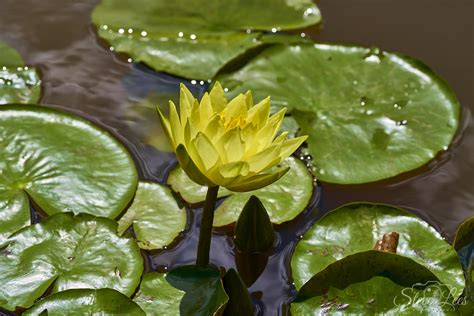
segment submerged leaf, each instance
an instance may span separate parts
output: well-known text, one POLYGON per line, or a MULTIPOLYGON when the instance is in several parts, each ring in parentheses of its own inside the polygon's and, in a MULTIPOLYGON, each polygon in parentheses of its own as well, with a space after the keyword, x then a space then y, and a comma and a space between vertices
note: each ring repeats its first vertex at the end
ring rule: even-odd
POLYGON ((229 299, 223 314, 225 316, 249 316, 254 315, 253 306, 247 288, 241 279, 238 274, 234 269, 230 269, 225 273, 223 280, 224 287, 229 299))

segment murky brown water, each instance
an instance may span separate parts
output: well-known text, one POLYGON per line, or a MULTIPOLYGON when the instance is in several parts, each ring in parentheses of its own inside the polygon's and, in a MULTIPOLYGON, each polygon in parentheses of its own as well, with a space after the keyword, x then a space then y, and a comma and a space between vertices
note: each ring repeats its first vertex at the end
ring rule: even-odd
MULTIPOLYGON (((404 53, 421 59, 448 81, 454 89, 463 107, 461 127, 452 146, 423 168, 388 180, 365 185, 343 186, 322 183, 315 193, 310 207, 293 221, 277 227, 278 245, 266 254, 255 256, 236 254, 229 236, 231 229, 214 234, 210 258, 213 264, 227 268, 236 267, 244 276, 259 314, 271 315, 287 313, 287 304, 294 293, 289 278, 288 267, 291 253, 298 239, 314 221, 327 211, 347 202, 358 201, 382 202, 401 206, 418 214, 432 224, 448 239, 452 239, 459 223, 474 215, 474 126, 472 118, 474 107, 474 71, 472 59, 474 55, 474 2, 470 0, 383 0, 320 0, 320 6, 325 20, 322 28, 306 30, 308 34, 317 41, 355 43, 404 53)), ((170 97, 177 98, 179 80, 167 75, 155 73, 144 66, 129 64, 126 56, 119 56, 108 50, 108 45, 97 38, 88 16, 98 0, 65 1, 61 0, 0 0, 0 38, 21 52, 27 63, 37 68, 42 74, 42 95, 40 103, 48 106, 61 108, 88 118, 111 131, 127 144, 134 156, 140 171, 141 178, 164 182, 168 170, 175 162, 173 156, 155 149, 146 142, 146 136, 159 127, 151 102, 143 102, 144 98, 151 97, 154 102, 163 102, 170 97)), ((148 268, 161 271, 194 261, 197 242, 197 223, 201 210, 189 210, 191 225, 176 246, 160 253, 148 253, 148 268)), ((207 85, 191 85, 195 93, 202 93, 207 85)))

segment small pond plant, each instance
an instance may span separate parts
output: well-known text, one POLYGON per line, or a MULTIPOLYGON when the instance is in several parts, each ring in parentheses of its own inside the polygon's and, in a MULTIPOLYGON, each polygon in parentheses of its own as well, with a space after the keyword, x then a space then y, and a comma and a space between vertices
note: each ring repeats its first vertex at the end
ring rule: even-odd
POLYGON ((179 115, 174 103, 170 101, 168 118, 158 109, 159 116, 165 132, 182 168, 194 182, 208 187, 201 223, 196 264, 209 264, 209 255, 214 213, 219 187, 221 186, 231 191, 241 192, 252 191, 266 186, 278 180, 288 171, 288 167, 269 172, 268 170, 277 165, 290 155, 306 140, 307 136, 287 139, 288 131, 277 135, 285 114, 285 108, 270 116, 270 98, 268 97, 254 105, 251 92, 240 94, 228 102, 222 87, 217 81, 210 93, 205 93, 200 103, 185 86, 181 83, 179 115))

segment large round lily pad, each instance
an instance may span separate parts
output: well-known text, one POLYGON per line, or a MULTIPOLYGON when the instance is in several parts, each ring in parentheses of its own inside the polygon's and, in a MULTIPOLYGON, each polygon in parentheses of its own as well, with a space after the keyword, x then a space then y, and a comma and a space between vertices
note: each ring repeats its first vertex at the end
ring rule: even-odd
POLYGON ((40 94, 40 81, 38 75, 34 69, 25 65, 24 62, 18 52, 0 40, 0 104, 17 103, 35 103, 38 101, 40 94))
POLYGON ((24 228, 13 235, 7 240, 6 247, 0 253, 0 307, 13 311, 17 307, 29 307, 49 288, 55 293, 69 289, 80 288, 112 288, 128 296, 134 292, 139 283, 144 266, 140 251, 135 241, 130 238, 120 237, 116 234, 117 224, 112 220, 101 217, 94 217, 88 214, 80 214, 74 217, 72 213, 58 213, 37 224, 24 228))
POLYGON ((115 51, 128 53, 135 61, 143 61, 156 70, 163 71, 183 77, 206 80, 212 78, 221 67, 250 49, 262 45, 270 40, 260 40, 261 34, 258 30, 273 31, 305 27, 319 22, 321 17, 318 9, 311 0, 264 0, 260 1, 244 0, 196 0, 183 2, 163 0, 104 0, 93 10, 92 19, 98 30, 99 35, 109 41, 115 51))
POLYGON ((324 269, 330 264, 352 254, 372 249, 377 241, 381 239, 385 233, 396 232, 400 235, 397 250, 397 254, 410 258, 427 268, 443 283, 456 290, 458 296, 464 288, 464 276, 457 255, 453 247, 446 242, 435 229, 419 218, 398 208, 386 205, 363 203, 356 203, 343 206, 329 213, 313 225, 296 247, 291 263, 293 280, 298 289, 314 275, 324 269))
POLYGON ((118 223, 118 231, 120 235, 129 227, 133 224, 133 226, 138 244, 143 249, 157 249, 165 247, 169 244, 185 229, 186 223, 186 210, 178 206, 176 201, 172 195, 172 191, 168 188, 156 183, 140 182, 134 199, 132 204, 127 211, 121 218, 118 223))
POLYGON ((110 289, 100 289, 96 290, 90 289, 72 289, 66 291, 60 292, 47 297, 37 303, 30 309, 23 313, 23 315, 36 315, 61 316, 66 314, 71 315, 122 315, 145 316, 145 312, 135 303, 129 298, 120 292, 110 289))
POLYGON ((308 45, 277 46, 267 49, 238 71, 217 78, 232 95, 251 89, 255 92, 256 100, 271 95, 275 107, 288 106, 301 128, 301 134, 308 134, 309 150, 318 169, 317 176, 322 181, 342 184, 363 183, 384 179, 418 168, 429 161, 439 152, 448 147, 457 129, 460 113, 460 106, 453 92, 444 81, 419 61, 397 54, 359 47, 320 44, 308 45))
POLYGON ((346 315, 350 314, 365 315, 449 315, 458 315, 454 301, 446 296, 446 290, 444 286, 438 283, 433 283, 427 287, 422 287, 421 284, 410 287, 404 287, 394 283, 390 279, 382 277, 374 277, 367 281, 363 282, 355 283, 342 290, 333 287, 324 295, 316 296, 304 301, 291 303, 291 314, 295 316, 304 315, 346 315))
POLYGON ((95 215, 115 218, 127 205, 134 195, 138 180, 134 163, 124 146, 104 131, 86 121, 71 115, 48 109, 31 105, 5 105, 0 107, 0 245, 7 236, 29 222, 29 210, 28 197, 32 200, 36 206, 49 215, 60 212, 89 213, 95 215))
MULTIPOLYGON (((246 203, 253 194, 261 200, 267 211, 272 222, 279 224, 291 220, 306 208, 311 198, 313 191, 313 179, 306 167, 301 161, 293 157, 288 157, 282 164, 291 168, 281 179, 266 187, 253 191, 241 193, 231 192, 224 189, 220 189, 220 196, 228 196, 218 207, 215 212, 214 219, 214 226, 224 226, 232 223, 236 221, 246 203)), ((174 190, 178 192, 184 200, 190 203, 196 203, 204 201, 207 187, 200 186, 191 181, 180 167, 176 167, 169 175, 168 182, 174 190)))

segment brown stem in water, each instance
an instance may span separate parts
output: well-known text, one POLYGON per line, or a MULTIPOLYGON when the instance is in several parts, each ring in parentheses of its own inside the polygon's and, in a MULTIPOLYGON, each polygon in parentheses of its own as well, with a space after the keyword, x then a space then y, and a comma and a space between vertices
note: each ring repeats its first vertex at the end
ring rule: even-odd
POLYGON ((203 265, 208 265, 209 263, 210 246, 211 242, 214 213, 219 187, 218 185, 213 187, 208 187, 208 189, 202 215, 199 238, 197 254, 196 264, 203 265))

